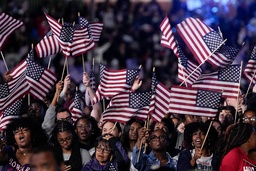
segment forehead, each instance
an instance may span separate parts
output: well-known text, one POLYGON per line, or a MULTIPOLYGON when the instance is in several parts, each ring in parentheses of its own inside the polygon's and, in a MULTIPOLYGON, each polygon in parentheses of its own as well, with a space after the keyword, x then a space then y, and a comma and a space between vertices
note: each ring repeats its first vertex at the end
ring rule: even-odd
POLYGON ((40 108, 41 107, 39 103, 33 103, 28 107, 31 108, 40 108))
POLYGON ((51 152, 47 151, 42 151, 42 152, 35 154, 34 153, 31 157, 31 163, 43 163, 48 162, 46 163, 50 162, 48 163, 53 163, 54 159, 55 161, 54 156, 51 152))
POLYGON ((60 132, 57 134, 58 138, 64 138, 68 137, 72 135, 71 132, 67 131, 62 131, 64 132, 60 132))
POLYGON ((162 135, 166 135, 166 134, 162 129, 158 129, 154 131, 154 133, 153 131, 151 135, 162 136, 162 135))
POLYGON ((226 110, 221 110, 220 114, 225 114, 223 115, 230 114, 231 114, 231 110, 228 110, 224 109, 226 110))
POLYGON ((77 123, 77 125, 86 124, 90 124, 90 122, 87 118, 84 118, 80 119, 77 123))
POLYGON ((132 123, 131 126, 132 127, 139 127, 143 125, 141 125, 137 122, 136 121, 132 123))
POLYGON ((103 126, 103 128, 112 128, 114 125, 114 123, 110 122, 106 122, 103 126))
POLYGON ((244 114, 244 116, 249 117, 255 116, 256 114, 254 111, 246 111, 244 114))
POLYGON ((65 118, 70 116, 70 114, 66 111, 62 112, 58 112, 57 115, 57 119, 60 119, 65 118))

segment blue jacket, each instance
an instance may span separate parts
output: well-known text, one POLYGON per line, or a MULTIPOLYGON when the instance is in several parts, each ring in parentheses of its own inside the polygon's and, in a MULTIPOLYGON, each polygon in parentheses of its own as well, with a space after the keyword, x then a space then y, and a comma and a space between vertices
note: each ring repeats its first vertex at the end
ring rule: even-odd
MULTIPOLYGON (((152 166, 160 167, 160 161, 155 157, 153 152, 151 151, 148 155, 143 153, 143 151, 141 151, 139 161, 137 162, 138 155, 139 151, 140 150, 136 148, 136 145, 133 149, 132 159, 132 163, 135 167, 137 169, 140 171, 148 171, 152 170, 152 166)), ((168 156, 168 161, 165 166, 166 167, 171 168, 176 170, 176 160, 172 159, 172 157, 166 151, 167 158, 168 156)))

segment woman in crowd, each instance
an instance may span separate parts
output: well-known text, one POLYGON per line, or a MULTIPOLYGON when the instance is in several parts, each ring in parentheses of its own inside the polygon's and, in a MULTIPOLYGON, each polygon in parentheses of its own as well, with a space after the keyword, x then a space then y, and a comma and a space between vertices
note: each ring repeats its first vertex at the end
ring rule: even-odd
POLYGON ((114 171, 112 170, 121 171, 128 171, 130 162, 128 157, 125 151, 120 142, 116 137, 112 137, 109 139, 105 138, 101 136, 96 142, 95 147, 96 150, 93 159, 91 159, 88 163, 83 166, 82 171, 114 171))
POLYGON ((212 170, 216 169, 216 159, 214 155, 213 154, 214 149, 216 140, 218 139, 218 135, 215 129, 212 126, 210 129, 207 137, 205 137, 209 126, 209 124, 205 124, 200 122, 194 122, 185 126, 184 138, 184 142, 185 150, 181 151, 179 155, 177 167, 177 171, 185 171, 193 169, 206 170, 212 170), (204 140, 206 142, 203 144, 204 140), (204 139, 207 138, 206 140, 204 139))
POLYGON ((249 158, 249 154, 251 150, 255 150, 256 148, 256 134, 255 130, 251 124, 245 123, 238 123, 240 124, 233 125, 228 129, 226 137, 224 141, 218 146, 217 151, 219 162, 220 168, 219 166, 220 171, 233 170, 239 171, 248 170, 254 170, 254 165, 255 167, 256 163, 249 158))
POLYGON ((169 154, 173 157, 179 154, 180 150, 176 149, 175 148, 176 143, 178 134, 177 131, 177 130, 174 126, 174 124, 171 118, 163 118, 162 117, 161 122, 152 122, 151 126, 150 127, 151 131, 158 130, 156 129, 160 129, 164 130, 167 133, 168 137, 168 145, 167 150, 169 154))
POLYGON ((58 121, 55 126, 53 130, 51 139, 51 143, 53 143, 57 155, 60 160, 61 158, 63 162, 64 160, 64 168, 66 171, 69 170, 76 171, 81 170, 82 166, 86 163, 91 159, 91 157, 88 151, 79 147, 79 142, 77 136, 73 127, 72 124, 66 121, 58 121))
POLYGON ((30 170, 30 168, 29 161, 32 154, 33 149, 37 147, 42 144, 44 144, 47 142, 47 138, 40 126, 40 124, 33 119, 31 118, 18 118, 20 119, 16 119, 9 125, 8 125, 6 134, 7 146, 2 147, 2 144, 0 144, 0 163, 4 165, 2 171, 11 171, 26 170, 30 170))
POLYGON ((102 136, 105 137, 111 137, 113 136, 119 139, 121 137, 122 133, 122 129, 119 123, 118 122, 106 121, 105 121, 102 126, 102 136))
MULTIPOLYGON (((144 126, 144 122, 143 121, 136 118, 137 117, 132 117, 125 125, 123 131, 123 133, 121 137, 121 141, 127 153, 130 160, 132 160, 132 152, 133 148, 135 145, 137 141, 138 137, 138 130, 142 128, 144 126)), ((132 164, 131 163, 131 167, 130 171, 135 170, 136 170, 132 164)))
POLYGON ((77 133, 80 144, 80 148, 81 148, 85 149, 89 151, 90 149, 94 147, 94 144, 96 139, 100 134, 100 130, 97 125, 97 121, 92 117, 86 115, 77 119, 74 125, 76 133, 77 133))
POLYGON ((158 129, 150 133, 147 131, 150 131, 145 128, 141 128, 139 131, 139 137, 134 148, 133 147, 132 163, 135 167, 135 168, 139 170, 148 171, 154 168, 155 167, 165 166, 169 168, 170 169, 175 169, 176 167, 176 160, 172 159, 172 158, 167 151, 168 138, 168 134, 162 129, 158 129), (149 154, 143 153, 144 146, 143 144, 148 140, 151 151, 149 154))
MULTIPOLYGON (((251 124, 255 129, 256 127, 256 110, 254 108, 250 107, 246 109, 242 116, 241 120, 243 123, 247 123, 251 124)), ((249 158, 253 160, 254 161, 256 161, 256 150, 251 150, 249 154, 249 158)))

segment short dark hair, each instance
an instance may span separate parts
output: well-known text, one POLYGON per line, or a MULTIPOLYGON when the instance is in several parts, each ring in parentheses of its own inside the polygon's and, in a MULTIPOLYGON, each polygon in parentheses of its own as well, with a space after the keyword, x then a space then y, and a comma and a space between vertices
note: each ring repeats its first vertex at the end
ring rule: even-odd
POLYGON ((56 113, 64 112, 68 112, 71 118, 71 116, 72 116, 70 111, 69 110, 69 109, 62 107, 58 109, 56 113))
POLYGON ((44 152, 49 152, 53 154, 54 159, 55 159, 58 166, 60 166, 60 165, 62 161, 60 160, 59 159, 56 154, 53 147, 51 145, 47 144, 44 144, 36 148, 32 151, 32 155, 37 154, 44 152))

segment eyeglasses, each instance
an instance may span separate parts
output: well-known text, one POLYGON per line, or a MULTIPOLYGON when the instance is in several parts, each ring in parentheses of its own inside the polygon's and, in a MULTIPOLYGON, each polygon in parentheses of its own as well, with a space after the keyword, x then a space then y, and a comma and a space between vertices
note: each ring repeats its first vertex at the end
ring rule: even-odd
POLYGON ((96 147, 96 151, 100 153, 102 152, 108 154, 112 151, 110 149, 106 149, 101 147, 96 147))
POLYGON ((25 132, 31 131, 27 128, 19 128, 13 131, 13 133, 14 135, 22 133, 27 133, 25 132))
POLYGON ((60 118, 57 120, 65 121, 69 121, 70 122, 71 121, 71 117, 69 116, 65 118, 60 118))
POLYGON ((256 116, 251 116, 253 117, 245 117, 241 118, 243 119, 243 122, 256 122, 256 116))
POLYGON ((59 138, 58 140, 60 144, 63 144, 64 142, 68 142, 67 143, 71 141, 72 140, 72 136, 71 136, 64 138, 65 139, 59 138))
POLYGON ((155 136, 151 136, 150 138, 150 141, 157 141, 157 140, 161 141, 165 141, 167 138, 166 136, 158 136, 160 137, 153 135, 155 136))
POLYGON ((80 130, 84 129, 87 130, 91 129, 91 125, 79 125, 78 124, 77 129, 82 129, 80 130))

